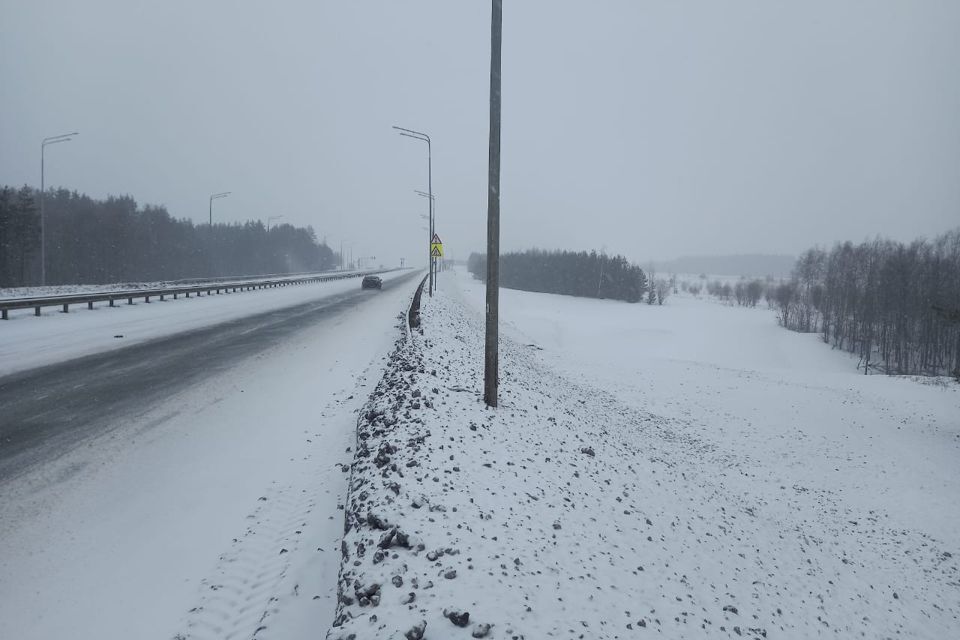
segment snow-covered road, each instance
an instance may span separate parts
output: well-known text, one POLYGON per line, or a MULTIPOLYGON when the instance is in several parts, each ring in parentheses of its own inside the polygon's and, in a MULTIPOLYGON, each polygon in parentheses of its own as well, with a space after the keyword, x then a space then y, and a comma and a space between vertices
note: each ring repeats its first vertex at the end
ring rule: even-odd
MULTIPOLYGON (((10 320, 0 321, 0 376, 90 354, 123 348, 135 344, 265 312, 324 299, 359 289, 360 278, 320 282, 287 287, 151 302, 135 301, 134 305, 121 304, 111 308, 100 302, 92 311, 78 304, 66 315, 54 309, 45 309, 41 318, 35 318, 29 309, 10 313, 10 320)), ((403 277, 410 271, 393 271, 381 275, 385 282, 403 277)))
MULTIPOLYGON (((176 637, 203 638, 251 637, 260 626, 283 638, 313 637, 332 615, 343 518, 338 510, 345 486, 342 464, 349 462, 355 434, 355 412, 368 395, 368 378, 376 382, 416 279, 365 295, 362 302, 322 316, 293 336, 179 390, 176 395, 125 415, 104 415, 102 420, 115 424, 42 465, 37 465, 0 486, 0 636, 20 639, 176 637)), ((137 342, 286 304, 294 305, 360 287, 356 280, 124 309, 107 309, 5 324, 2 345, 6 373, 24 363, 8 364, 11 352, 30 357, 29 344, 45 346, 31 364, 47 362, 56 355, 79 355, 96 351, 119 331, 137 342), (48 330, 49 340, 40 335, 39 325, 48 330)))

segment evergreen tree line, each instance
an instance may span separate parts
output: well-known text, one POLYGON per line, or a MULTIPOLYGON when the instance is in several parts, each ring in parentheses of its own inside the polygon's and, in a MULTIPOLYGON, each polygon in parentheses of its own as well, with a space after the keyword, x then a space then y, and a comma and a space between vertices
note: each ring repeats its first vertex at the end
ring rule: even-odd
MULTIPOLYGON (((647 277, 641 268, 631 264, 622 256, 608 256, 594 252, 548 251, 533 249, 525 251, 500 254, 500 286, 527 291, 570 295, 582 297, 615 299, 639 303, 648 287, 647 277)), ((486 254, 472 253, 468 260, 468 269, 477 279, 486 280, 486 254)))
POLYGON ((774 298, 780 324, 795 331, 820 332, 825 342, 859 356, 865 373, 872 369, 892 374, 923 375, 951 374, 960 377, 960 232, 959 228, 930 241, 918 240, 908 244, 879 239, 857 245, 847 242, 836 246, 830 251, 810 249, 798 259, 790 281, 776 287, 774 298))
MULTIPOLYGON (((48 191, 45 200, 46 262, 47 284, 93 284, 317 271, 334 268, 339 259, 330 248, 318 242, 312 227, 300 228, 288 224, 273 226, 268 231, 260 221, 241 223, 195 224, 191 221, 174 219, 163 206, 139 206, 131 196, 109 197, 102 201, 63 189, 48 191)), ((0 287, 36 285, 41 281, 39 191, 26 186, 19 189, 0 187, 0 287)))

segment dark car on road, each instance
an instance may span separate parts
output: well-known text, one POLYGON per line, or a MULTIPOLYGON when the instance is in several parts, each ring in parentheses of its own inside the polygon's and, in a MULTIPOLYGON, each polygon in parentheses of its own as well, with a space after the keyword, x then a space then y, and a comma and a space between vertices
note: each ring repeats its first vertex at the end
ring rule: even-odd
POLYGON ((382 281, 380 277, 373 275, 368 275, 363 278, 362 283, 362 289, 382 289, 382 281))

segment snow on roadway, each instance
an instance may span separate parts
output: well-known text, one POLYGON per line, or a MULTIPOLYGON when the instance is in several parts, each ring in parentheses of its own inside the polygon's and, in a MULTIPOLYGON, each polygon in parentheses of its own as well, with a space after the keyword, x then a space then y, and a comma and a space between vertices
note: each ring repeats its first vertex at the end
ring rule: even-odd
MULTIPOLYGON (((45 308, 42 317, 34 317, 32 310, 10 311, 10 320, 0 321, 0 376, 82 356, 114 349, 259 313, 304 303, 356 290, 360 281, 358 277, 346 279, 216 295, 153 301, 149 303, 140 300, 131 305, 118 303, 113 309, 106 303, 97 303, 91 311, 83 305, 75 305, 67 315, 54 308, 45 308)), ((409 271, 392 271, 380 275, 385 282, 405 275, 409 271)))
POLYGON ((662 308, 502 290, 501 407, 493 412, 482 405, 482 286, 462 276, 441 280, 438 296, 424 302, 423 335, 400 343, 363 417, 351 479, 339 612, 329 638, 642 638, 652 634, 670 638, 954 637, 960 625, 960 515, 955 505, 960 485, 960 392, 955 384, 925 384, 909 379, 858 375, 850 359, 809 337, 780 330, 767 311, 738 309, 678 296, 662 308))
MULTIPOLYGON (((278 639, 310 638, 333 617, 345 485, 344 467, 351 459, 358 409, 379 377, 415 282, 411 286, 370 293, 366 302, 297 333, 297 339, 267 350, 137 416, 104 416, 127 424, 0 488, 0 637, 24 640, 62 638, 250 638, 262 626, 278 639)), ((358 280, 82 313, 10 323, 15 330, 44 326, 63 344, 63 334, 95 340, 96 328, 124 319, 134 324, 139 338, 324 295, 360 287, 358 280)))

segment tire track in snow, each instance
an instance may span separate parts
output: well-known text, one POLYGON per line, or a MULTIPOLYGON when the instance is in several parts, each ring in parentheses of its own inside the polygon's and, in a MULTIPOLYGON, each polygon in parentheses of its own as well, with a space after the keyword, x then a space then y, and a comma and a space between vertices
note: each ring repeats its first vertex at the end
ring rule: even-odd
POLYGON ((229 640, 266 637, 268 618, 277 612, 282 593, 292 590, 296 594, 297 586, 285 588, 284 581, 291 565, 290 559, 298 549, 315 502, 310 491, 289 486, 272 488, 259 497, 256 508, 247 516, 247 527, 239 537, 233 539, 230 549, 221 556, 212 575, 201 582, 202 595, 199 604, 190 610, 186 624, 186 631, 175 636, 179 640, 229 640))

